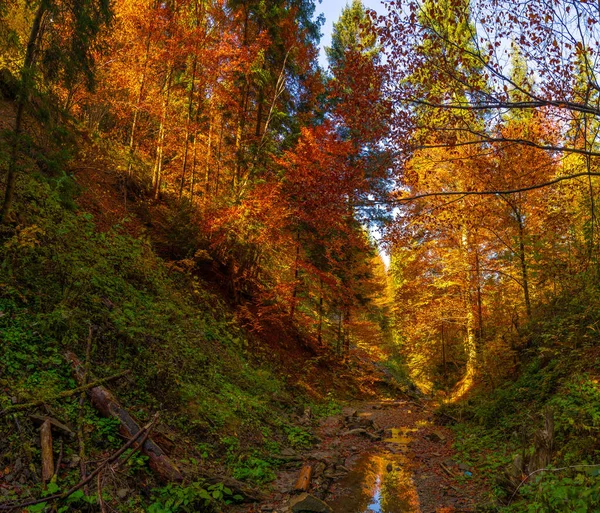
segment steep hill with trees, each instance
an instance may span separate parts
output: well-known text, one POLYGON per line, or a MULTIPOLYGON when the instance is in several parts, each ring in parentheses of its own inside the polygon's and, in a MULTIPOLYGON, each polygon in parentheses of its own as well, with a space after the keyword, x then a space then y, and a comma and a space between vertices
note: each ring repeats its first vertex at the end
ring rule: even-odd
MULTIPOLYGON (((446 441, 461 474, 429 455, 473 502, 489 490, 489 511, 596 511, 600 508, 598 424, 599 227, 597 218, 600 18, 598 4, 583 1, 431 0, 387 3, 378 15, 354 0, 334 23, 327 70, 317 64, 322 19, 313 0, 111 0, 0 0, 0 158, 2 198, 0 213, 0 510, 53 511, 222 511, 240 501, 258 501, 277 474, 298 463, 298 452, 324 440, 313 435, 319 418, 341 413, 341 402, 388 394, 406 399, 403 416, 416 431, 415 448, 446 441), (431 407, 439 424, 448 424, 454 432, 432 433, 425 414, 431 407)), ((373 441, 379 436, 345 413, 347 430, 373 441)), ((349 471, 337 460, 329 474, 349 471)), ((431 493, 420 504, 434 504, 431 493)))

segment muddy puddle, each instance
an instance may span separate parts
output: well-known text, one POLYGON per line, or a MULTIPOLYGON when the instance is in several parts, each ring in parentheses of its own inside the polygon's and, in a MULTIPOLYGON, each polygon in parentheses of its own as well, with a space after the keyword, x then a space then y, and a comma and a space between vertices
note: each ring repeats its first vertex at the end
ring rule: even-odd
POLYGON ((413 481, 411 469, 411 456, 408 452, 408 445, 411 440, 411 430, 401 429, 391 429, 380 452, 361 454, 355 462, 351 464, 352 469, 347 476, 338 482, 328 502, 333 509, 334 513, 420 513, 418 494, 413 481))

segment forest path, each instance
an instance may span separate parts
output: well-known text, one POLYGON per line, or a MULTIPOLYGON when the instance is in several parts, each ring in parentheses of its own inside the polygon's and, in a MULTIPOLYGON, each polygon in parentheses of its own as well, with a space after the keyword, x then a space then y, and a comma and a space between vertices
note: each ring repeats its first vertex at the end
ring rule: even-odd
MULTIPOLYGON (((453 432, 448 428, 434 425, 432 412, 426 402, 415 402, 407 400, 385 400, 358 404, 353 407, 346 407, 341 415, 332 416, 321 420, 315 432, 320 441, 313 450, 299 455, 303 463, 312 465, 313 475, 308 494, 324 501, 337 513, 463 513, 475 511, 475 505, 485 492, 470 475, 477 471, 461 464, 453 448, 453 432)), ((268 502, 236 511, 285 513, 301 511, 327 512, 326 506, 310 504, 311 510, 292 506, 299 496, 291 493, 299 473, 298 463, 290 462, 289 468, 281 471, 273 487, 273 491, 268 502)))

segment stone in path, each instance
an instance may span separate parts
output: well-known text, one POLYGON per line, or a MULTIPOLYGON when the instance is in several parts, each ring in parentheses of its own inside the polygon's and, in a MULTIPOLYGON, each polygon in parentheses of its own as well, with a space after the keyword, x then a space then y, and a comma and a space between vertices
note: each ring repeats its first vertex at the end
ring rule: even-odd
POLYGON ((291 508, 294 513, 332 513, 331 507, 319 499, 307 493, 302 493, 302 494, 290 500, 290 504, 291 508))

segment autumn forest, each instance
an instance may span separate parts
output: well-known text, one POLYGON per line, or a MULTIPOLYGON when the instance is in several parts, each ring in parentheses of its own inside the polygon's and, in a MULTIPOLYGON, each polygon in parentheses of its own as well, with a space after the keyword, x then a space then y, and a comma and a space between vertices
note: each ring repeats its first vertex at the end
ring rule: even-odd
POLYGON ((354 0, 341 9, 320 59, 325 19, 315 0, 0 0, 0 511, 55 512, 334 512, 339 513, 600 512, 600 196, 600 4, 586 0, 386 0, 375 11, 354 0))

